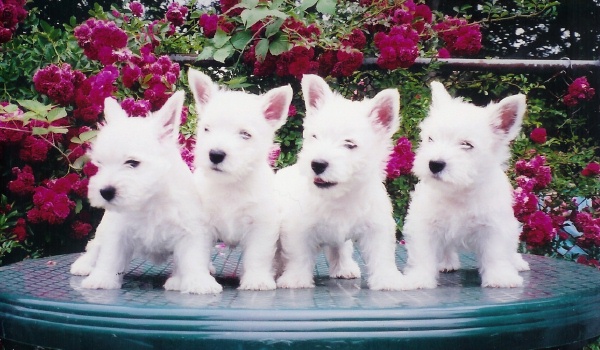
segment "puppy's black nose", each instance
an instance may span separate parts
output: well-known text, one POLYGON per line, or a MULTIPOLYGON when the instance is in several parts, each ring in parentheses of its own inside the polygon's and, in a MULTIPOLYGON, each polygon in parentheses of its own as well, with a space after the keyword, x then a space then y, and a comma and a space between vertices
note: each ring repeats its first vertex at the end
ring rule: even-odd
POLYGON ((209 151, 209 157, 210 161, 214 164, 218 164, 222 162, 225 158, 226 157, 226 153, 224 151, 216 149, 214 149, 209 151))
POLYGON ((446 164, 444 161, 430 161, 429 163, 429 167, 432 173, 436 174, 442 171, 444 168, 446 164))
POLYGON ((116 188, 110 186, 100 190, 100 193, 103 198, 107 201, 111 201, 115 197, 116 193, 116 188))
POLYGON ((323 173, 326 169, 328 166, 328 162, 321 160, 316 160, 311 162, 311 168, 313 169, 314 173, 318 175, 323 173))

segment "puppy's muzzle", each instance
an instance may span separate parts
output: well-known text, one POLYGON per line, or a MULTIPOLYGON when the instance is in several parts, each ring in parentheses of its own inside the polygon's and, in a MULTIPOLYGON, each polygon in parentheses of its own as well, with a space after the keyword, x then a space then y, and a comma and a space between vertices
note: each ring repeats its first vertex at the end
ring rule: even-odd
POLYGON ((99 190, 101 191, 100 192, 100 195, 108 202, 110 202, 116 195, 116 188, 111 186, 99 190))
POLYGON ((444 161, 430 161, 429 163, 429 167, 430 171, 434 174, 438 174, 440 172, 445 168, 446 164, 444 161))
POLYGON ((226 156, 226 154, 224 151, 216 149, 214 149, 209 151, 209 158, 212 163, 216 165, 217 164, 222 163, 226 156))

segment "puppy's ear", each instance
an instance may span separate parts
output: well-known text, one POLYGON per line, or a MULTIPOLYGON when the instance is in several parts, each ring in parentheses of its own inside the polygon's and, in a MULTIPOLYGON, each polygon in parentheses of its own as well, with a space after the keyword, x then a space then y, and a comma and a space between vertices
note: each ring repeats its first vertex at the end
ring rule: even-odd
POLYGON ((284 124, 288 114, 289 108, 293 95, 292 87, 288 85, 277 88, 275 88, 269 91, 262 96, 263 104, 263 114, 265 118, 274 128, 276 130, 284 124))
POLYGON ((190 89, 194 97, 198 111, 199 113, 210 100, 212 96, 217 89, 217 86, 214 84, 209 76, 197 70, 190 68, 188 72, 188 81, 190 89))
POLYGON ((500 101, 499 103, 490 105, 487 108, 491 110, 490 120, 492 127, 496 133, 500 135, 507 141, 511 141, 518 135, 526 109, 526 97, 522 94, 507 97, 500 101))
POLYGON ((104 101, 104 118, 107 123, 110 123, 116 120, 128 118, 127 114, 120 105, 115 99, 111 97, 107 97, 104 101))
POLYGON ((177 91, 169 97, 169 98, 161 108, 161 109, 153 113, 151 117, 157 122, 160 129, 160 136, 161 140, 169 139, 170 140, 177 140, 179 133, 179 129, 181 121, 181 117, 185 96, 183 91, 177 91))
POLYGON ((371 105, 369 113, 369 117, 377 130, 383 130, 387 137, 391 137, 398 129, 400 121, 399 113, 400 103, 400 96, 397 89, 387 89, 380 92, 370 101, 368 101, 371 105))
POLYGON ((442 104, 453 99, 452 98, 451 96, 447 91, 442 83, 436 81, 432 81, 430 85, 431 93, 432 94, 431 101, 432 105, 438 104, 442 104))
POLYGON ((326 100, 330 98, 333 94, 326 81, 317 75, 309 74, 305 74, 302 79, 301 84, 306 107, 307 116, 314 113, 317 110, 322 107, 326 100))

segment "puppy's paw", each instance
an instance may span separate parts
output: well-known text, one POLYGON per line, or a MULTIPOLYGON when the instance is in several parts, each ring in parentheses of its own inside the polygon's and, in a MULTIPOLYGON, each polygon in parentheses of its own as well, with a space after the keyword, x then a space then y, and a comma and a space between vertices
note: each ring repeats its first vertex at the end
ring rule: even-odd
POLYGON ((239 289, 242 290, 274 290, 277 286, 274 277, 269 273, 245 272, 241 279, 239 289))
POLYGON ((210 274, 214 276, 216 273, 216 269, 211 261, 209 264, 209 270, 210 274))
POLYGON ((223 292, 223 287, 210 275, 199 277, 196 276, 192 277, 178 277, 180 280, 179 289, 168 289, 167 287, 175 287, 176 281, 171 282, 171 285, 169 286, 165 282, 165 289, 170 290, 179 290, 183 293, 198 294, 217 294, 223 292))
POLYGON ((512 288, 519 287, 523 286, 523 278, 515 271, 495 271, 491 272, 488 272, 482 275, 482 287, 503 288, 512 288))
POLYGON ((400 271, 395 270, 387 273, 381 273, 375 274, 369 277, 367 281, 368 285, 371 290, 386 291, 397 291, 404 290, 408 289, 405 278, 400 271))
POLYGON ((336 268, 332 268, 329 275, 331 278, 354 279, 361 277, 361 272, 358 264, 354 261, 343 266, 339 266, 336 268))
POLYGON ((82 288, 89 289, 121 289, 121 280, 117 274, 111 275, 112 274, 96 273, 91 272, 89 276, 84 279, 81 284, 82 288))
POLYGON ((451 272, 459 270, 461 265, 458 256, 456 255, 457 256, 453 256, 447 257, 441 261, 438 265, 438 270, 441 272, 451 272))
POLYGON ((298 274, 284 272, 277 280, 277 287, 282 288, 288 289, 309 288, 315 288, 314 282, 312 276, 303 278, 298 274))
POLYGON ((93 265, 90 263, 89 259, 87 259, 85 255, 81 255, 71 266, 70 269, 70 273, 74 275, 81 276, 87 276, 91 273, 93 269, 93 265))
POLYGON ((172 276, 167 279, 167 280, 163 286, 165 290, 176 291, 182 290, 181 289, 181 280, 179 276, 172 276))
POLYGON ((414 271, 410 271, 412 272, 407 272, 404 276, 404 282, 405 290, 426 289, 432 289, 437 288, 438 285, 436 276, 430 274, 414 271))
POLYGON ((513 261, 513 266, 519 271, 529 271, 530 269, 529 263, 522 258, 521 254, 517 254, 515 257, 515 259, 513 261))

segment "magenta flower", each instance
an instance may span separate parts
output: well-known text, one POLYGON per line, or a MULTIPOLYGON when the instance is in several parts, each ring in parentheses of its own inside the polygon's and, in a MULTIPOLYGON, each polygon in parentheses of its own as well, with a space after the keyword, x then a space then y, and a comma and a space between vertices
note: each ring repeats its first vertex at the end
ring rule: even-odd
POLYGON ((532 191, 539 191, 548 186, 552 179, 550 167, 545 165, 545 157, 538 155, 531 159, 530 161, 520 160, 515 163, 515 170, 517 175, 526 177, 530 180, 529 185, 526 189, 532 191))
POLYGON ((183 25, 188 12, 188 8, 176 2, 172 2, 167 8, 166 19, 174 25, 179 26, 183 25))
POLYGON ((19 152, 19 156, 22 161, 27 162, 37 163, 45 161, 47 158, 48 153, 52 146, 49 141, 32 135, 26 136, 21 144, 21 147, 19 152))
POLYGON ((12 170, 13 175, 16 176, 15 180, 10 181, 8 184, 8 190, 14 194, 18 196, 27 196, 33 194, 34 190, 35 180, 32 168, 28 165, 26 165, 21 169, 14 167, 12 170))
POLYGON ((37 91, 48 96, 52 100, 57 103, 64 106, 68 105, 74 102, 75 96, 75 91, 78 87, 85 79, 85 77, 83 73, 77 70, 72 70, 70 65, 64 62, 60 67, 56 65, 51 64, 42 69, 38 70, 34 75, 33 78, 34 85, 37 91))
POLYGON ((439 36, 444 42, 447 49, 453 56, 466 55, 473 55, 478 53, 482 47, 481 43, 482 37, 479 24, 469 24, 466 19, 457 18, 446 16, 442 22, 435 25, 433 29, 437 31, 439 36))
POLYGON ((579 102, 584 101, 589 101, 594 97, 595 93, 595 89, 591 87, 585 76, 576 79, 570 84, 568 88, 568 92, 563 98, 563 103, 569 107, 576 106, 579 102))
POLYGON ((138 1, 133 1, 129 4, 129 8, 133 15, 133 16, 138 17, 142 17, 144 13, 145 9, 143 5, 138 1))
POLYGON ((114 53, 118 50, 126 47, 128 39, 127 34, 113 22, 105 20, 98 20, 90 18, 74 29, 74 34, 80 47, 84 49, 84 53, 89 59, 98 60, 106 66, 118 61, 120 54, 114 53))
POLYGON ((207 13, 200 15, 199 21, 199 25, 203 30, 204 36, 208 38, 213 38, 217 30, 219 16, 215 14, 205 14, 207 13))
POLYGON ((407 68, 411 66, 418 56, 418 51, 417 44, 419 40, 418 34, 410 25, 403 25, 392 27, 389 33, 377 32, 374 37, 375 46, 379 49, 380 53, 376 63, 381 67, 386 69, 407 68))
POLYGON ((130 97, 121 102, 121 107, 126 111, 129 116, 146 116, 150 111, 150 102, 146 100, 139 100, 137 101, 130 97))
POLYGON ((71 232, 71 236, 76 239, 82 239, 86 238, 93 229, 92 225, 90 223, 78 220, 77 220, 72 223, 71 227, 72 231, 71 232))
POLYGON ((534 143, 541 144, 545 143, 547 139, 547 135, 546 130, 545 128, 534 128, 530 134, 531 139, 534 143))
POLYGON ((268 161, 270 166, 273 167, 275 166, 278 159, 280 155, 281 151, 280 145, 278 144, 273 144, 268 157, 268 161))
POLYGON ((531 247, 541 247, 549 243, 554 239, 556 232, 551 219, 547 214, 541 211, 536 211, 528 217, 526 222, 524 223, 520 239, 531 247))
POLYGON ((596 162, 591 162, 586 165, 586 166, 581 172, 582 177, 583 176, 590 177, 596 176, 600 174, 600 164, 596 162))
POLYGON ((394 179, 400 176, 408 174, 411 172, 413 166, 415 155, 412 151, 412 145, 410 141, 405 137, 400 137, 397 141, 394 147, 387 164, 386 168, 387 178, 394 179))

